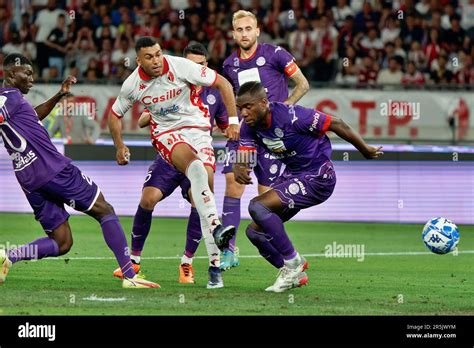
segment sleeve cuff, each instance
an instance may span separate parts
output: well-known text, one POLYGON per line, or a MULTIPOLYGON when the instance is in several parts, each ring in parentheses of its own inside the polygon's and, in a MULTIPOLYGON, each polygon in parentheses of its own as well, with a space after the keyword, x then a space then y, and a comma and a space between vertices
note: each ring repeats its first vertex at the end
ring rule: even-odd
POLYGON ((122 115, 120 115, 113 110, 113 109, 112 107, 111 111, 114 116, 120 119, 124 116, 122 115))

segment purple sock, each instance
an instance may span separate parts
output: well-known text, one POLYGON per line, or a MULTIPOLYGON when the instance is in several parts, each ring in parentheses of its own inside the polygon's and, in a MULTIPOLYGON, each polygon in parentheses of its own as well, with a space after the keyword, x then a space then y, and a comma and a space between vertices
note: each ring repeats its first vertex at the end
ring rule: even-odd
POLYGON ((249 225, 246 230, 246 234, 249 239, 252 243, 252 244, 256 246, 259 251, 260 255, 261 255, 276 268, 281 268, 284 264, 284 260, 280 253, 278 252, 270 242, 271 237, 264 233, 265 232, 260 232, 253 229, 249 225))
POLYGON ((256 224, 260 226, 267 236, 269 236, 271 243, 278 252, 282 255, 285 260, 288 260, 296 256, 296 252, 284 228, 283 222, 280 217, 258 201, 254 201, 252 200, 249 205, 249 213, 256 224))
MULTIPOLYGON (((239 226, 241 217, 240 204, 240 199, 226 196, 225 195, 223 205, 222 222, 223 226, 227 226, 231 225, 235 226, 237 232, 239 226)), ((229 243, 229 250, 233 252, 235 248, 236 237, 237 233, 236 233, 229 243)))
POLYGON ((41 259, 47 257, 57 257, 59 254, 59 246, 55 240, 47 237, 43 237, 35 240, 27 244, 20 246, 17 248, 8 250, 7 254, 9 259, 13 263, 23 260, 41 259))
POLYGON ((123 275, 128 278, 133 278, 135 275, 131 261, 129 251, 124 232, 118 218, 115 214, 110 214, 99 219, 103 233, 104 238, 108 246, 114 254, 122 270, 123 275))
POLYGON ((202 236, 200 221, 200 217, 196 208, 192 207, 188 221, 187 230, 186 241, 185 252, 184 254, 191 259, 194 255, 199 245, 200 240, 202 236))
POLYGON ((152 217, 152 211, 144 209, 139 205, 135 215, 132 230, 132 237, 131 241, 132 253, 134 255, 141 255, 146 239, 149 233, 151 227, 152 217))

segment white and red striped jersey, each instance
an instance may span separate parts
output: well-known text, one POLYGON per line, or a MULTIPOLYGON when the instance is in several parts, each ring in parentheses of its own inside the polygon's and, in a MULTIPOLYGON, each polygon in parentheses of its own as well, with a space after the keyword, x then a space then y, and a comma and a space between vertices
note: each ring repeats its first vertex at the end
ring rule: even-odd
POLYGON ((119 95, 112 107, 113 114, 120 118, 132 107, 135 102, 139 102, 147 108, 151 114, 153 123, 158 124, 154 135, 156 136, 162 133, 183 128, 211 128, 208 108, 203 104, 196 86, 213 86, 217 79, 218 74, 213 70, 184 58, 164 55, 163 60, 163 72, 161 76, 154 78, 149 77, 139 65, 123 84, 119 95))

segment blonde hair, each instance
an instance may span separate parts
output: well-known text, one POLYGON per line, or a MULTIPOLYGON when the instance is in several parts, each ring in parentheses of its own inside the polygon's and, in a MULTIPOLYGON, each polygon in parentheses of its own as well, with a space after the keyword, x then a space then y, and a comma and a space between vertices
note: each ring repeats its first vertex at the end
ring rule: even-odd
POLYGON ((258 22, 256 17, 252 12, 243 10, 239 10, 233 14, 232 22, 232 26, 235 27, 235 22, 240 19, 242 18, 249 17, 253 19, 257 25, 258 22))

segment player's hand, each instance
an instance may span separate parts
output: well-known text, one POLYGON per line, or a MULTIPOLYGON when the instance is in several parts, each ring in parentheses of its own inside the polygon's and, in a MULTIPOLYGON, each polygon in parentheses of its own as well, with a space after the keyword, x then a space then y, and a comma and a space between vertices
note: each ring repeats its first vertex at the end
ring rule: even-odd
POLYGON ((236 183, 247 185, 249 184, 253 184, 252 180, 249 174, 251 170, 245 166, 240 165, 238 164, 234 164, 233 167, 233 171, 236 183))
POLYGON ((233 140, 235 141, 239 140, 240 134, 240 125, 232 124, 233 125, 229 125, 224 134, 229 140, 233 140))
POLYGON ((66 94, 70 93, 70 89, 71 85, 76 83, 77 81, 76 77, 69 75, 62 83, 62 84, 60 92, 62 94, 66 94))
POLYGON ((383 148, 382 146, 376 147, 368 145, 366 149, 363 154, 366 159, 376 159, 380 157, 384 154, 382 151, 379 151, 383 148))
POLYGON ((116 155, 117 163, 120 165, 126 165, 129 163, 130 159, 130 152, 128 148, 129 147, 123 146, 117 149, 116 155))

